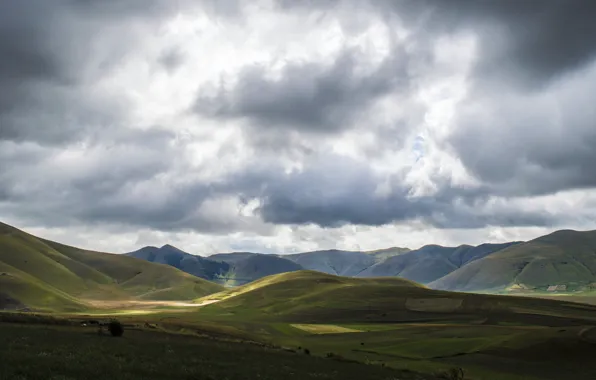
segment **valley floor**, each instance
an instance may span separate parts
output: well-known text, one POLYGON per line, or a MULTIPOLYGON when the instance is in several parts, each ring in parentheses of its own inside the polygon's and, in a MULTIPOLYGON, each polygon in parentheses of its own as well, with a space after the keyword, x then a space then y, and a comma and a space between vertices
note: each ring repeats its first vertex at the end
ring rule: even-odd
POLYGON ((437 374, 462 367, 468 380, 555 380, 562 379, 593 380, 596 376, 596 322, 578 319, 558 319, 548 315, 536 316, 521 313, 512 319, 501 319, 498 314, 488 318, 473 316, 466 320, 449 319, 445 314, 431 320, 388 322, 307 323, 300 321, 265 320, 225 315, 219 316, 196 305, 184 306, 179 302, 107 303, 97 305, 118 307, 89 313, 64 315, 60 317, 30 313, 0 313, 0 362, 11 364, 2 366, 0 379, 168 379, 279 379, 284 378, 417 380, 438 379, 437 374), (107 321, 115 316, 126 325, 123 338, 98 336, 96 328, 88 324, 89 320, 107 321))
POLYGON ((69 326, 47 326, 0 323, 0 379, 26 379, 30 380, 63 379, 90 379, 101 380, 126 379, 130 380, 165 379, 213 380, 217 379, 240 380, 254 379, 265 380, 293 379, 382 380, 429 380, 435 377, 364 364, 310 356, 300 352, 292 352, 250 344, 139 330, 127 330, 122 338, 98 336, 94 329, 69 326))

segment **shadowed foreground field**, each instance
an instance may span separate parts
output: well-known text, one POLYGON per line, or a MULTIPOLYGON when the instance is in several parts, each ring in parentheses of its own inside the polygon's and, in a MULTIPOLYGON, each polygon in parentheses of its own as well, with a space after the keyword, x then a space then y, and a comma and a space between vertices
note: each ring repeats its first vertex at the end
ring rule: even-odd
POLYGON ((79 379, 111 380, 116 379, 191 379, 195 380, 296 379, 334 379, 423 380, 436 378, 382 367, 323 358, 245 343, 230 342, 149 331, 127 330, 122 338, 97 335, 94 329, 79 327, 27 325, 1 323, 0 331, 0 379, 56 380, 79 379))

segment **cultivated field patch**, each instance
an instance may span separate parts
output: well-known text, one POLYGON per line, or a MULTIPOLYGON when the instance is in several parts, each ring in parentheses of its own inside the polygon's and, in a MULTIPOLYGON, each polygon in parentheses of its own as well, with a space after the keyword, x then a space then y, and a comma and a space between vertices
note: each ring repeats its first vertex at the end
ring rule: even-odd
POLYGON ((319 324, 292 324, 291 326, 313 334, 327 334, 350 333, 356 333, 363 332, 360 330, 335 325, 319 324))

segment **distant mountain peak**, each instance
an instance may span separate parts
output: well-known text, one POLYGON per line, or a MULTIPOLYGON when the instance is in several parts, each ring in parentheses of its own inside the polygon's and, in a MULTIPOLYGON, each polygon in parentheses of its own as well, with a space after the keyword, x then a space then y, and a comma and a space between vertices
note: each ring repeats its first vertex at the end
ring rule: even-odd
POLYGON ((165 244, 159 249, 166 250, 172 250, 180 252, 187 253, 178 248, 169 244, 165 244))

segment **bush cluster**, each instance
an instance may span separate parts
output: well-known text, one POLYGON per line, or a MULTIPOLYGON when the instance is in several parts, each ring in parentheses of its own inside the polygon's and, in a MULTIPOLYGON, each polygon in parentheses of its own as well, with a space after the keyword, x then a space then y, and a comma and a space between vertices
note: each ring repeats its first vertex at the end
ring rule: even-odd
POLYGON ((112 336, 117 337, 118 337, 122 336, 124 332, 124 328, 120 322, 116 320, 113 320, 109 322, 108 326, 108 330, 112 336))

